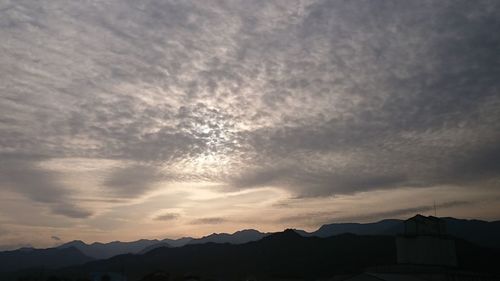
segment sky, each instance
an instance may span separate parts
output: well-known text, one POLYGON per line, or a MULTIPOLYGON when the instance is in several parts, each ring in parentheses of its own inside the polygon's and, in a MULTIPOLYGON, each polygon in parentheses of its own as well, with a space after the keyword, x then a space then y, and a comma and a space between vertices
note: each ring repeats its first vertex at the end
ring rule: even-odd
POLYGON ((500 220, 500 32, 500 0, 435 0, 431 1, 367 0, 242 1, 96 0, 66 1, 0 0, 0 250, 27 245, 47 247, 77 239, 87 242, 194 236, 252 228, 264 231, 278 231, 288 228, 314 230, 323 224, 337 222, 369 222, 387 218, 406 218, 415 214, 436 215, 489 220, 500 220))

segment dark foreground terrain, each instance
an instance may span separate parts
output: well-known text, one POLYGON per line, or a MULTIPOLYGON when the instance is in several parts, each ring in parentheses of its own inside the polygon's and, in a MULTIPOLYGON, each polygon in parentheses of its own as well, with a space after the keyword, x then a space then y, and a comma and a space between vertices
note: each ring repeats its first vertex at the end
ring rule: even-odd
MULTIPOLYGON (((250 276, 258 280, 269 278, 312 280, 361 272, 367 268, 376 268, 396 264, 396 248, 394 236, 344 234, 325 238, 315 237, 303 237, 291 229, 280 233, 269 235, 258 241, 235 245, 210 243, 202 244, 193 244, 175 248, 165 247, 156 248, 144 254, 125 254, 104 260, 92 261, 85 264, 54 270, 36 268, 0 275, 1 280, 87 280, 95 272, 116 272, 126 275, 129 280, 140 280, 154 272, 162 272, 169 275, 171 280, 183 280, 190 276, 202 276, 206 279, 221 280, 246 280, 250 276)), ((500 250, 484 248, 457 238, 456 242, 459 269, 478 272, 499 273, 500 259, 500 250)), ((164 280, 150 276, 150 280, 164 280)))

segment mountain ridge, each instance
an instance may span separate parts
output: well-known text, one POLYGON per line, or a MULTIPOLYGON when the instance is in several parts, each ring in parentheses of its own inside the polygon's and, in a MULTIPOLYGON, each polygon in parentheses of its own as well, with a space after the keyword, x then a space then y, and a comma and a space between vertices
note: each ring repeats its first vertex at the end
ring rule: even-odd
MULTIPOLYGON (((22 248, 15 251, 8 251, 0 252, 4 256, 15 256, 19 253, 33 253, 33 257, 40 254, 39 250, 75 248, 88 259, 106 259, 125 254, 145 254, 158 248, 172 248, 210 243, 219 244, 229 244, 240 245, 254 242, 271 237, 272 233, 266 233, 253 229, 244 229, 233 233, 215 233, 199 238, 184 237, 177 239, 142 239, 128 242, 114 241, 108 243, 96 242, 88 244, 80 240, 74 240, 53 248, 44 249, 22 248)), ((288 229, 283 232, 297 240, 297 236, 306 237, 320 237, 324 238, 347 233, 359 235, 388 235, 393 236, 402 232, 404 220, 394 219, 387 219, 376 222, 370 223, 339 223, 325 224, 310 233, 299 229, 288 229)), ((492 221, 460 219, 449 217, 441 218, 446 222, 449 234, 458 238, 466 240, 483 247, 500 249, 500 221, 492 221)), ((86 258, 68 258, 76 263, 86 258)), ((36 266, 36 262, 28 264, 36 266)))
POLYGON ((17 250, 0 252, 0 272, 13 271, 34 267, 44 267, 54 269, 73 265, 82 264, 94 260, 94 259, 85 255, 78 248, 73 247, 58 249, 60 248, 34 249, 26 250, 22 248, 17 250))
POLYGON ((61 245, 55 248, 62 249, 70 247, 74 247, 81 251, 84 254, 90 257, 97 259, 104 259, 112 257, 118 255, 128 253, 138 253, 145 248, 159 243, 160 241, 155 239, 153 240, 142 239, 128 242, 114 241, 107 243, 95 242, 88 244, 80 240, 75 240, 61 245))
MULTIPOLYGON (((92 272, 124 272, 130 280, 139 280, 144 276, 159 269, 175 276, 184 276, 188 273, 197 276, 209 276, 229 280, 233 280, 242 274, 246 276, 292 278, 323 278, 338 274, 347 274, 358 273, 368 267, 382 267, 396 264, 396 245, 394 236, 386 235, 359 235, 347 233, 324 238, 314 236, 303 237, 290 228, 282 232, 273 233, 260 240, 241 244, 218 243, 188 244, 183 247, 157 248, 144 254, 124 254, 104 260, 96 260, 84 264, 51 271, 53 275, 73 278, 87 276, 92 272)), ((498 272, 498 268, 494 266, 500 261, 500 250, 482 248, 472 243, 456 238, 457 252, 459 263, 458 270, 474 270, 482 272, 498 272)), ((17 276, 29 276, 30 272, 19 272, 17 276)))

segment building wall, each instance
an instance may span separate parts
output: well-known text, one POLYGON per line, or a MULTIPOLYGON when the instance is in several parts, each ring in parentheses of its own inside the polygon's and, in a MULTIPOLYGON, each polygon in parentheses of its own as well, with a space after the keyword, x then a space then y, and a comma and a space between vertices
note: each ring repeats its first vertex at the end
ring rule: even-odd
POLYGON ((446 230, 446 225, 444 221, 437 219, 432 219, 428 217, 424 217, 418 215, 414 217, 405 221, 405 235, 445 235, 447 231, 446 230))
POLYGON ((397 248, 397 259, 398 263, 403 264, 435 265, 450 266, 454 267, 457 266, 457 260, 454 240, 441 237, 431 236, 400 236, 396 238, 397 248))

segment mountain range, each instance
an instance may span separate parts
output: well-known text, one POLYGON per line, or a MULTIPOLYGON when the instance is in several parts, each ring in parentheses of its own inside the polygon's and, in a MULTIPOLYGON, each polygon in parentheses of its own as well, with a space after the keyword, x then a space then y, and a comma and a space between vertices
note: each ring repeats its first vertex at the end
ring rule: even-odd
MULTIPOLYGON (((75 278, 83 278, 93 272, 123 272, 131 280, 139 280, 149 273, 161 269, 173 275, 181 276, 187 273, 197 276, 209 276, 215 278, 227 278, 227 280, 237 280, 246 275, 283 277, 326 276, 333 271, 340 272, 356 270, 367 266, 392 264, 396 261, 394 237, 388 236, 359 236, 347 234, 327 238, 311 237, 302 237, 291 229, 283 232, 271 234, 257 241, 241 244, 217 243, 189 244, 182 247, 158 248, 142 255, 132 254, 119 255, 109 259, 93 261, 83 265, 70 267, 50 272, 54 275, 75 278)), ((17 273, 26 278, 39 275, 38 271, 34 270, 17 273)))
POLYGON ((261 239, 270 234, 268 233, 263 233, 256 230, 250 229, 238 231, 231 234, 225 233, 214 233, 210 235, 197 239, 193 239, 187 244, 193 244, 216 243, 220 243, 241 244, 256 241, 261 239))
POLYGON ((161 242, 158 240, 150 240, 142 239, 137 241, 129 242, 125 242, 115 241, 108 243, 104 243, 96 242, 91 244, 87 244, 82 241, 78 240, 72 241, 57 247, 59 249, 71 248, 75 248, 81 251, 85 255, 94 259, 106 259, 118 255, 126 253, 137 253, 150 246, 156 245, 161 242))
MULTIPOLYGON (((124 254, 148 254, 159 250, 159 248, 166 249, 187 248, 197 245, 216 244, 227 244, 238 245, 263 240, 272 235, 271 233, 263 233, 256 230, 248 229, 229 234, 225 233, 216 233, 200 238, 185 237, 180 239, 148 240, 144 239, 130 242, 124 242, 116 241, 108 243, 98 243, 87 244, 82 241, 72 241, 52 249, 21 249, 13 251, 0 252, 0 271, 13 271, 25 268, 36 267, 59 268, 71 265, 78 265, 93 260, 101 260, 124 254)), ((365 236, 374 235, 393 236, 403 232, 403 220, 390 219, 372 223, 338 223, 322 225, 318 230, 311 232, 300 230, 292 230, 297 236, 311 238, 326 238, 347 233, 365 236)), ((447 224, 448 234, 483 247, 500 249, 500 221, 489 222, 477 220, 467 220, 451 218, 442 218, 447 224)))
MULTIPOLYGON (((360 273, 366 268, 377 268, 390 267, 396 263, 396 249, 395 236, 385 235, 366 235, 344 234, 323 238, 313 236, 303 237, 293 230, 286 230, 282 232, 270 234, 260 240, 242 244, 217 243, 189 244, 182 247, 161 247, 142 254, 129 254, 119 255, 109 259, 93 261, 83 264, 45 272, 46 276, 51 275, 74 280, 83 279, 93 272, 117 272, 126 275, 130 281, 139 280, 153 272, 166 272, 176 280, 184 280, 182 276, 202 276, 207 280, 245 280, 249 275, 258 280, 268 278, 288 280, 292 279, 311 280, 330 277, 334 275, 360 273)), ((484 248, 461 239, 456 239, 456 244, 459 266, 459 270, 463 270, 499 274, 500 250, 484 248)), ((14 273, 0 274, 0 280, 15 280, 20 277, 30 281, 41 275, 40 270, 34 269, 14 273)))
POLYGON ((13 271, 19 270, 24 268, 39 267, 48 268, 48 269, 81 264, 93 260, 93 259, 83 254, 81 251, 74 247, 67 247, 69 248, 32 249, 26 248, 17 250, 0 252, 0 272, 13 271))
MULTIPOLYGON (((500 248, 500 221, 494 221, 490 222, 479 220, 472 220, 460 219, 449 217, 440 218, 445 221, 448 234, 474 243, 483 247, 500 248)), ((316 231, 309 233, 304 233, 301 235, 308 236, 327 237, 344 233, 351 233, 361 235, 396 235, 404 232, 404 220, 392 219, 387 219, 373 223, 341 223, 327 224, 322 226, 316 231)))
MULTIPOLYGON (((220 243, 241 244, 259 240, 270 234, 251 229, 245 229, 231 234, 227 233, 215 233, 199 238, 184 237, 179 239, 148 240, 144 239, 131 242, 122 242, 118 241, 107 243, 97 243, 87 244, 81 241, 72 241, 57 247, 62 248, 74 247, 80 250, 84 254, 95 259, 105 259, 116 255, 130 253, 144 253, 150 250, 160 247, 180 247, 187 244, 220 243)), ((487 247, 500 248, 500 221, 489 222, 478 220, 470 220, 450 218, 442 218, 446 223, 450 235, 475 243, 481 246, 487 247)), ((300 235, 306 237, 314 236, 323 238, 345 233, 350 233, 360 235, 396 235, 403 232, 404 228, 403 224, 403 220, 393 219, 386 219, 378 222, 370 223, 340 223, 326 224, 322 226, 317 230, 312 232, 307 232, 303 230, 294 230, 300 235)))
POLYGON ((258 240, 268 235, 268 233, 262 233, 256 230, 250 229, 246 229, 231 234, 225 233, 215 233, 199 238, 184 237, 177 239, 149 240, 145 239, 129 242, 124 242, 116 241, 108 243, 104 243, 96 242, 91 244, 87 244, 79 240, 72 241, 59 246, 57 248, 61 249, 73 247, 79 250, 85 255, 94 259, 106 259, 117 255, 131 253, 145 253, 156 248, 163 247, 181 247, 188 244, 220 243, 240 244, 258 240))

